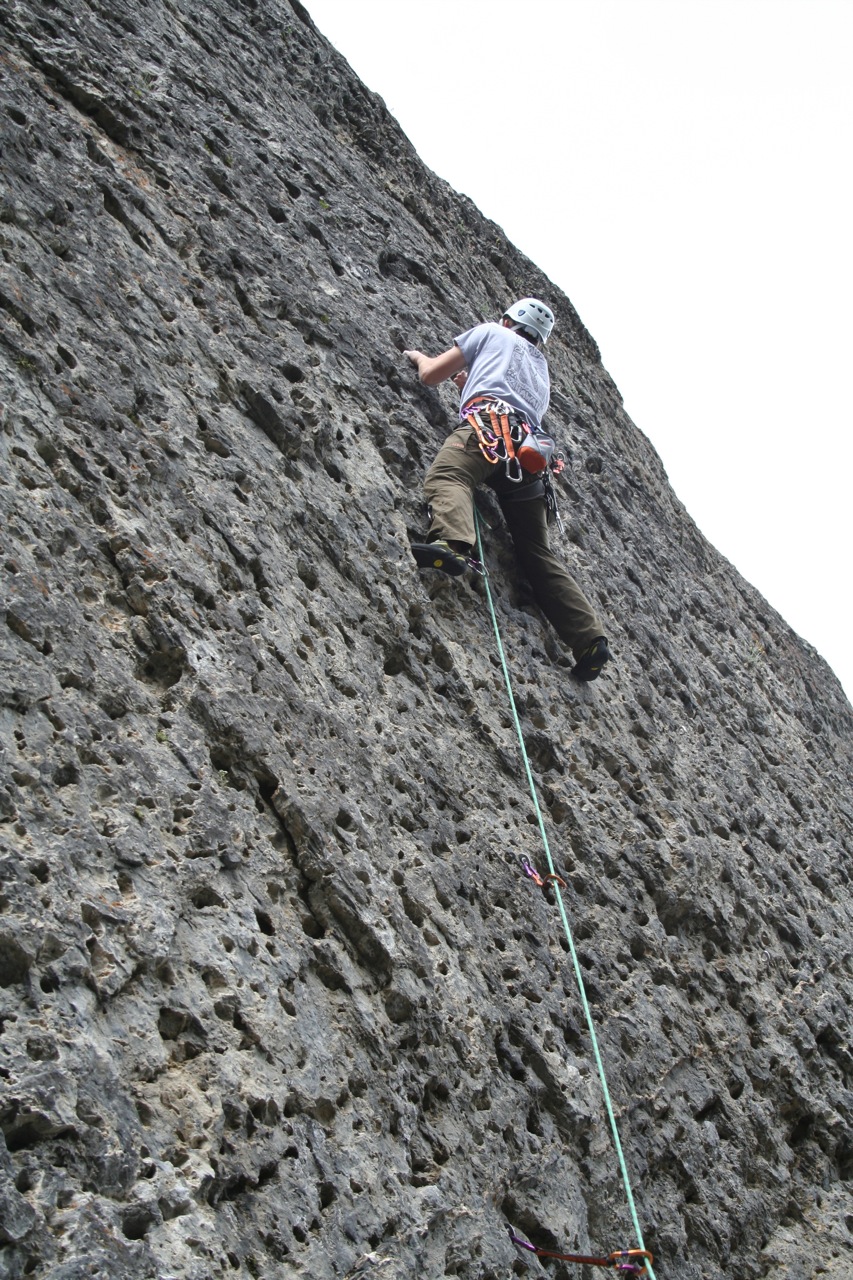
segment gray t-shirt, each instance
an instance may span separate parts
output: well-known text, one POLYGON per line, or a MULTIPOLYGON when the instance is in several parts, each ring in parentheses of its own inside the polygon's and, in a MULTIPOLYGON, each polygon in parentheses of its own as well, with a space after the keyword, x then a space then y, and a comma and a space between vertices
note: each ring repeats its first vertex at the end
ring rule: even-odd
POLYGON ((507 327, 491 322, 476 326, 455 338, 455 343, 461 350, 465 359, 468 375, 462 394, 462 406, 477 396, 490 396, 504 401, 519 410, 531 427, 538 429, 549 403, 550 387, 547 363, 542 351, 507 327))

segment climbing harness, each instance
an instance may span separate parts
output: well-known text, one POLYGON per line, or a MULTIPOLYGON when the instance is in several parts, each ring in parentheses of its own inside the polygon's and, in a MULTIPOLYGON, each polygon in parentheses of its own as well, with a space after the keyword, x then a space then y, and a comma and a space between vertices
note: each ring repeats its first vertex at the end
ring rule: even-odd
POLYGON ((514 407, 498 399, 487 397, 475 397, 464 405, 460 415, 473 429, 483 456, 493 465, 503 462, 507 479, 519 484, 524 477, 524 472, 535 474, 546 472, 555 451, 555 441, 547 433, 533 430, 514 407))
POLYGON ((653 1263, 653 1255, 644 1249, 618 1250, 604 1256, 593 1256, 559 1252, 538 1247, 516 1235, 510 1226, 509 1233, 511 1241, 518 1247, 533 1253, 538 1257, 550 1258, 582 1265, 599 1266, 638 1276, 650 1273, 647 1265, 653 1263))
POLYGON ((565 536, 565 529, 559 511, 551 474, 559 475, 565 467, 565 456, 548 433, 533 430, 513 407, 500 400, 487 397, 475 397, 462 408, 461 417, 472 427, 482 454, 493 465, 504 464, 506 480, 519 485, 525 472, 538 477, 542 488, 525 488, 523 493, 502 493, 502 498, 545 496, 547 524, 556 522, 561 535, 565 536))
MULTIPOLYGON (((598 1074, 614 1147, 619 1165, 628 1206, 638 1245, 638 1250, 608 1255, 610 1259, 633 1254, 646 1259, 641 1270, 634 1269, 634 1274, 647 1274, 651 1280, 655 1280, 651 1254, 646 1251, 625 1157, 617 1126, 615 1114, 584 982, 580 963, 559 885, 565 886, 556 873, 534 779, 522 732, 507 661, 488 578, 484 579, 487 599, 513 720, 518 738, 538 826, 549 870, 549 884, 554 893, 569 949, 598 1074)), ((479 517, 475 511, 478 557, 484 560, 479 517)), ((537 1254, 539 1250, 524 1242, 517 1241, 537 1254)), ((532 879, 547 879, 524 871, 532 879)), ((527 859, 527 865, 534 869, 527 859)), ((616 1262, 606 1264, 616 1266, 616 1262)))

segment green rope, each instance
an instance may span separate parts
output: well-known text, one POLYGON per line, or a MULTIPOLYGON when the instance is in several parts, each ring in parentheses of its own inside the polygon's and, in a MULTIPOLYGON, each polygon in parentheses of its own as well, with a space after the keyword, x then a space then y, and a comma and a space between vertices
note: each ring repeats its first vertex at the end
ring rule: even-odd
MULTIPOLYGON (((603 1096, 629 1208, 639 1249, 646 1250, 643 1238, 612 1102, 578 957, 558 881, 552 880, 560 915, 568 943, 602 1089, 603 1096)), ((550 874, 556 876, 556 872, 535 784, 525 744, 512 688, 509 671, 487 574, 484 579, 488 603, 513 718, 550 874)), ((478 553, 479 560, 484 563, 479 514, 475 513, 478 553)), ((647 1263, 646 1270, 650 1277, 655 1280, 651 1263, 647 1263)))

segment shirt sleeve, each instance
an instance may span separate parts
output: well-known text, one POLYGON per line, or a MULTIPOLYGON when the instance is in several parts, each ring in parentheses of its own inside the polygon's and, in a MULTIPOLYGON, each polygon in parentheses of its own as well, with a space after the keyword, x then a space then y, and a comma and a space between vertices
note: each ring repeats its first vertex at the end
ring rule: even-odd
POLYGON ((466 366, 469 368, 481 349, 488 336, 489 324, 481 324, 459 335, 454 339, 455 343, 462 351, 466 366))

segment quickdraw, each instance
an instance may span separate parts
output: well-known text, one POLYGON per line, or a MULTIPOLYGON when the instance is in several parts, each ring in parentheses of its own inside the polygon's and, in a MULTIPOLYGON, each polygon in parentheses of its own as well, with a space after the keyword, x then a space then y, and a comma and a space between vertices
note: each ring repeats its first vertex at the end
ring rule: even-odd
POLYGON ((598 1266, 637 1276, 647 1274, 647 1264, 653 1264, 653 1255, 646 1250, 636 1249, 617 1250, 605 1256, 592 1256, 559 1252, 538 1247, 520 1237, 509 1227, 510 1240, 518 1247, 533 1253, 537 1256, 575 1263, 581 1265, 598 1266))
MULTIPOLYGON (((542 476, 545 494, 547 518, 547 523, 556 522, 561 535, 565 537, 565 527, 562 520, 557 503, 556 496, 549 471, 545 471, 542 476)), ((564 459, 559 458, 556 465, 552 463, 551 470, 556 475, 560 475, 565 465, 564 459)))
POLYGON ((545 895, 549 902, 553 902, 553 887, 556 883, 563 888, 567 887, 566 882, 556 873, 547 874, 542 877, 526 856, 522 855, 520 859, 524 874, 534 882, 538 887, 542 888, 545 895))

